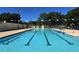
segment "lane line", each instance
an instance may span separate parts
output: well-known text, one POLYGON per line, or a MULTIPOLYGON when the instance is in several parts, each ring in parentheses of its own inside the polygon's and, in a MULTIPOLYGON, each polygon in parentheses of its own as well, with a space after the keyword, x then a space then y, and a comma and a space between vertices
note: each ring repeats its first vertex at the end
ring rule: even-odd
POLYGON ((56 35, 60 38, 66 42, 70 45, 73 45, 75 43, 72 43, 65 39, 59 35, 50 30, 49 30, 51 33, 56 35))
POLYGON ((51 46, 51 45, 45 33, 46 32, 43 32, 47 43, 47 46, 51 46))
POLYGON ((7 45, 15 40, 20 37, 23 36, 23 34, 25 34, 25 33, 20 33, 20 34, 18 34, 12 37, 6 41, 2 43, 3 45, 7 45), (13 40, 12 38, 14 38, 13 40), (12 39, 12 40, 11 39, 12 39))
POLYGON ((7 45, 18 38, 27 32, 25 31, 16 34, 13 34, 13 36, 12 35, 5 37, 5 40, 3 42, 1 42, 3 45, 7 45), (12 38, 16 38, 16 39, 12 39, 12 38), (10 36, 12 36, 11 38, 10 36), (8 39, 7 37, 9 37, 8 39), (6 38, 7 38, 7 39, 6 38), (12 39, 12 40, 11 40, 12 39))
POLYGON ((25 45, 27 46, 31 44, 30 43, 34 37, 37 32, 37 30, 33 35, 25 45))

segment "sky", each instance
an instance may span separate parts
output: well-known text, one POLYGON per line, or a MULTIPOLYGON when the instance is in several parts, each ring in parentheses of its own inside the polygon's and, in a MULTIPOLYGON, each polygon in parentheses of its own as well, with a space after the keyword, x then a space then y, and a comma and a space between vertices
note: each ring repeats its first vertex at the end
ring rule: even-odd
POLYGON ((74 9, 76 7, 0 7, 0 14, 5 12, 8 13, 6 12, 15 13, 19 13, 21 15, 21 19, 24 23, 25 20, 25 22, 38 20, 36 19, 38 18, 40 14, 45 12, 48 13, 53 11, 56 12, 62 12, 60 13, 65 14, 70 10, 74 9))

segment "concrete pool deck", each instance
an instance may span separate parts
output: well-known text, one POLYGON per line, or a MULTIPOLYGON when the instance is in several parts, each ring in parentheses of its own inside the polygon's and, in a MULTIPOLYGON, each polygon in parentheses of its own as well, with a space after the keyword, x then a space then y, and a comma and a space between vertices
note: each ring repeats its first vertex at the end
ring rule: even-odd
POLYGON ((33 28, 28 28, 24 29, 14 30, 2 32, 0 32, 0 38, 10 35, 18 33, 24 31, 32 29, 33 28))
MULTIPOLYGON (((18 33, 24 31, 32 29, 33 28, 27 28, 25 29, 13 30, 10 31, 0 32, 0 38, 10 35, 18 33)), ((62 29, 57 29, 55 30, 60 31, 73 36, 79 36, 79 30, 66 29, 60 30, 62 29)))
POLYGON ((79 36, 79 30, 69 29, 62 29, 64 30, 57 29, 57 31, 60 31, 73 36, 79 36))

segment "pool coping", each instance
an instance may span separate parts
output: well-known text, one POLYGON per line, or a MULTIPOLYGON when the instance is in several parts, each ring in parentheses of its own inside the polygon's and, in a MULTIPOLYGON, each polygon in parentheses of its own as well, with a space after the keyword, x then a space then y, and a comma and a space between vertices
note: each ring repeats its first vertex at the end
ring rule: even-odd
POLYGON ((0 37, 0 39, 2 39, 13 35, 22 33, 28 31, 33 30, 31 29, 27 30, 26 30, 19 32, 9 35, 2 37, 0 37))

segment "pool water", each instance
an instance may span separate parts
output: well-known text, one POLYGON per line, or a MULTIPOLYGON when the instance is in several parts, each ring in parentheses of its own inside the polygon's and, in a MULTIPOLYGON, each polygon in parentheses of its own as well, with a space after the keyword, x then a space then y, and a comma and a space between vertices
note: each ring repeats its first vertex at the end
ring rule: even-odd
POLYGON ((66 35, 68 34, 58 32, 49 28, 50 29, 46 28, 44 29, 33 29, 29 31, 27 31, 20 33, 12 35, 2 38, 0 38, 0 51, 3 52, 78 52, 79 50, 79 41, 77 41, 77 38, 73 38, 73 37, 66 35))

